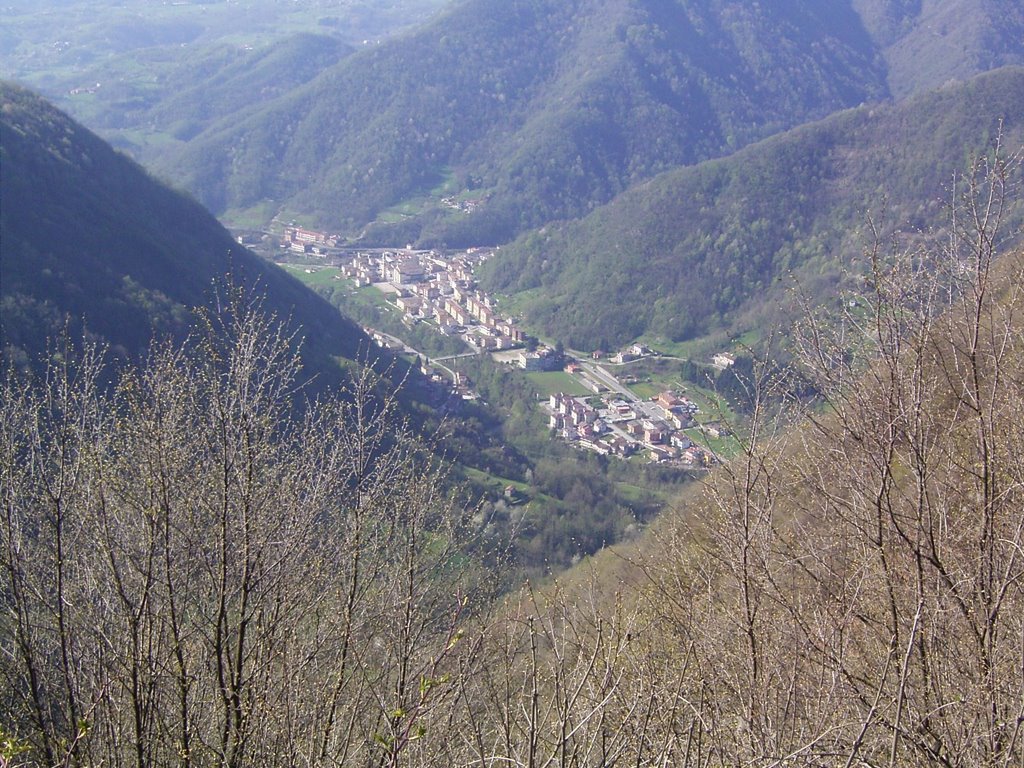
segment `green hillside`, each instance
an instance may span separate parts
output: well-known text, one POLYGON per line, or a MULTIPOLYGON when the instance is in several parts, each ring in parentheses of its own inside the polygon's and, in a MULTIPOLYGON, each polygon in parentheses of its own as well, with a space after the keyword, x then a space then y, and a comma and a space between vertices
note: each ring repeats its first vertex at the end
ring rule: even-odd
POLYGON ((760 4, 702 0, 578 0, 566 3, 469 0, 416 33, 349 58, 264 110, 211 124, 180 154, 169 153, 160 165, 216 211, 231 213, 262 205, 361 236, 366 243, 476 244, 502 241, 530 226, 582 215, 626 189, 662 171, 727 154, 781 130, 874 99, 918 93, 1005 64, 1024 64, 1021 10, 1010 0, 962 0, 940 10, 918 4, 841 0, 760 4), (444 195, 475 203, 469 215, 442 203, 444 195))
POLYGON ((19 358, 41 352, 45 340, 69 322, 72 338, 80 338, 83 330, 113 346, 121 355, 133 357, 141 353, 155 335, 180 336, 189 327, 191 307, 206 305, 213 296, 214 282, 228 276, 263 296, 266 310, 289 319, 307 340, 307 361, 315 372, 336 369, 329 357, 355 358, 368 343, 361 330, 295 280, 237 245, 219 223, 198 204, 152 179, 142 169, 36 95, 10 84, 0 85, 0 161, 3 166, 0 214, 0 317, 5 353, 19 358))
POLYGON ((353 234, 382 216, 370 237, 453 244, 503 240, 527 226, 580 214, 657 172, 729 152, 779 130, 885 94, 884 75, 871 42, 852 10, 806 2, 753 5, 725 2, 668 3, 643 0, 504 1, 469 0, 412 35, 355 54, 259 112, 216 122, 159 165, 216 212, 246 209, 269 198, 279 208, 353 234), (419 210, 397 222, 385 215, 393 205, 432 192, 419 210), (453 212, 438 200, 444 192, 480 202, 471 215, 453 212))
POLYGON ((793 272, 816 297, 827 300, 844 264, 850 264, 872 240, 866 228, 869 218, 884 238, 897 229, 911 232, 944 226, 948 188, 955 172, 964 172, 968 158, 986 150, 1002 125, 1007 146, 1024 141, 1024 70, 1008 68, 895 105, 861 107, 767 140, 727 158, 664 174, 632 190, 578 222, 549 227, 521 238, 488 264, 485 279, 491 288, 505 292, 528 291, 526 318, 545 333, 580 348, 610 348, 645 334, 677 342, 721 330, 741 332, 794 309, 787 296, 793 272))

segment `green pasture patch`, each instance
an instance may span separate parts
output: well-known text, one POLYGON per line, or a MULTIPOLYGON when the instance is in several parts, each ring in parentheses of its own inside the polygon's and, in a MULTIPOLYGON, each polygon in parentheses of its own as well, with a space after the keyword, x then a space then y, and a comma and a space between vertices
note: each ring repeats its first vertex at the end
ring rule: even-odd
POLYGON ((592 393, 577 378, 563 371, 554 371, 550 372, 529 372, 525 375, 544 397, 559 393, 563 393, 573 396, 588 395, 592 393))
POLYGON ((281 266, 310 287, 339 285, 340 270, 334 267, 294 264, 285 264, 281 266))

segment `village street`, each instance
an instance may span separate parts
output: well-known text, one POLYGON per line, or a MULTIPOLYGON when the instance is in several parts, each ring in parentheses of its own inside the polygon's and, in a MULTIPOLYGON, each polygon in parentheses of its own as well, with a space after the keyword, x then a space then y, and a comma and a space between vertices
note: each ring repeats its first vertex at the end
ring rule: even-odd
MULTIPOLYGON (((664 411, 658 406, 650 401, 643 399, 612 374, 602 365, 586 361, 584 353, 572 351, 580 361, 579 365, 593 380, 619 395, 621 399, 630 404, 639 417, 646 418, 661 419, 665 417, 664 411)), ((616 431, 623 431, 613 426, 616 431)))

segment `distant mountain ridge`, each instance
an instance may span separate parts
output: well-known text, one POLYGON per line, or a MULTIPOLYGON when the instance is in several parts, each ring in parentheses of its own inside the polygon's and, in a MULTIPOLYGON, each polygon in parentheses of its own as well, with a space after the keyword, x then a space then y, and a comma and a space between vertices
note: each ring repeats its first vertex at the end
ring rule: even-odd
POLYGON ((956 80, 966 80, 977 74, 1004 66, 1024 64, 1024 5, 1010 0, 850 0, 878 48, 886 66, 889 90, 897 99, 936 88, 956 80))
POLYGON ((1005 64, 1024 64, 1024 11, 1012 0, 800 0, 755 4, 730 0, 466 0, 416 32, 346 58, 279 99, 207 125, 180 151, 166 156, 158 167, 219 213, 274 210, 372 242, 471 245, 505 241, 517 233, 552 220, 579 217, 632 186, 669 169, 725 155, 772 134, 865 102, 917 93, 1005 64), (472 201, 471 213, 457 213, 439 201, 443 195, 472 201))
POLYGON ((844 4, 794 0, 785 4, 644 0, 468 0, 414 34, 352 55, 258 113, 212 124, 159 167, 217 212, 245 209, 270 199, 283 210, 303 213, 320 225, 356 233, 392 206, 448 183, 454 193, 487 201, 467 219, 431 205, 382 229, 382 236, 455 244, 501 240, 552 219, 577 216, 660 171, 727 153, 784 128, 885 95, 884 75, 872 43, 853 11, 844 4))
POLYGON ((4 354, 20 360, 41 352, 46 338, 60 332, 67 321, 73 338, 86 331, 124 356, 137 357, 155 336, 180 336, 188 329, 191 308, 209 303, 216 280, 230 279, 264 297, 264 309, 288 321, 304 336, 311 373, 339 373, 333 358, 355 359, 371 345, 362 330, 297 281, 236 244, 215 218, 197 203, 155 181, 144 170, 35 94, 11 84, 0 83, 0 161, 3 169, 0 199, 0 330, 4 354))
MULTIPOLYGON (((926 233, 944 228, 953 174, 966 172, 969 159, 989 153, 1002 125, 1004 143, 1011 151, 1024 144, 1024 68, 1010 67, 893 105, 860 107, 769 139, 725 158, 665 173, 631 190, 577 222, 549 226, 501 249, 501 258, 490 261, 482 278, 490 289, 510 293, 528 292, 526 319, 545 334, 582 349, 609 349, 639 337, 686 340, 717 331, 734 333, 763 325, 767 317, 784 318, 794 276, 826 302, 833 298, 841 264, 855 260, 872 239, 865 227, 869 217, 883 239, 896 230, 926 233)), ((1014 214, 1020 224, 1019 202, 1014 214)))

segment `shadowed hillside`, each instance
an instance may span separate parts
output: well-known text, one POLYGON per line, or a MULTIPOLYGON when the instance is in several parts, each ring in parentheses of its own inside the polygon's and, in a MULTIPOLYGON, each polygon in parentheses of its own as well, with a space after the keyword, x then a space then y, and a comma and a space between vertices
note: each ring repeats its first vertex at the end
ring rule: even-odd
POLYGON ((4 353, 31 356, 41 351, 45 338, 55 335, 70 321, 71 338, 80 337, 84 329, 128 357, 140 354, 155 335, 182 336, 191 322, 190 308, 210 303, 215 282, 227 276, 265 296, 265 309, 289 320, 307 340, 307 361, 321 373, 335 368, 329 357, 356 358, 370 343, 358 328, 297 281, 237 245, 215 219, 197 203, 153 180, 139 167, 34 94, 9 84, 0 86, 0 159, 3 165, 0 217, 0 283, 4 353))

